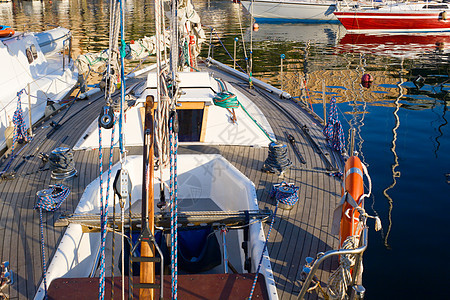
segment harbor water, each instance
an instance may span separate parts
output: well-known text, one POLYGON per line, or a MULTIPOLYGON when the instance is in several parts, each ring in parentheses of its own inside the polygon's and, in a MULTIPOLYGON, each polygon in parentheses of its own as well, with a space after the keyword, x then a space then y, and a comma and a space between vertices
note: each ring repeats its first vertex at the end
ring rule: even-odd
MULTIPOLYGON (((375 35, 351 34, 338 24, 259 24, 259 31, 251 32, 251 17, 242 6, 229 0, 194 0, 194 5, 200 14, 207 38, 202 51, 203 58, 210 52, 215 58, 232 66, 235 40, 237 67, 247 71, 251 56, 253 63, 253 76, 281 88, 291 94, 295 100, 306 102, 319 116, 323 117, 323 97, 328 104, 331 97, 336 97, 339 115, 348 143, 351 128, 355 129, 355 149, 368 168, 371 177, 373 196, 364 204, 368 213, 380 217, 384 229, 375 233, 373 221, 369 221, 369 247, 365 254, 363 284, 366 289, 366 299, 448 299, 446 285, 450 264, 446 254, 450 247, 448 217, 450 206, 450 127, 447 114, 450 101, 449 63, 450 34, 419 34, 375 35), (370 74, 373 79, 371 83, 360 83, 363 74, 370 74), (212 47, 207 47, 211 38, 212 47)), ((105 49, 108 45, 109 2, 104 0, 85 0, 24 1, 15 0, 0 4, 0 24, 10 26, 18 30, 42 31, 55 24, 73 31, 73 56, 105 49)), ((126 13, 126 42, 153 35, 153 2, 146 0, 127 0, 125 5, 126 13)), ((152 57, 144 63, 155 61, 152 57)))

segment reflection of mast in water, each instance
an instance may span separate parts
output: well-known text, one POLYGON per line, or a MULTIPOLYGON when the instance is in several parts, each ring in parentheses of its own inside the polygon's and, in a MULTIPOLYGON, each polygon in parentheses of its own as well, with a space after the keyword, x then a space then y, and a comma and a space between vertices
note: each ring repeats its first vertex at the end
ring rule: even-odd
POLYGON ((389 236, 392 226, 392 220, 393 200, 387 192, 394 187, 397 182, 397 178, 399 178, 401 174, 400 171, 396 171, 396 168, 399 166, 398 157, 396 150, 397 130, 400 125, 400 119, 398 113, 400 106, 399 101, 403 95, 403 86, 402 88, 403 78, 401 73, 400 77, 400 81, 398 85, 399 91, 399 95, 394 102, 396 108, 393 113, 395 120, 395 125, 392 130, 393 138, 390 149, 394 156, 394 162, 391 167, 392 174, 393 180, 392 184, 387 187, 383 192, 384 196, 388 199, 389 208, 388 217, 388 221, 389 223, 387 231, 384 238, 384 243, 386 248, 390 249, 390 245, 388 244, 388 240, 389 236))
POLYGON ((367 103, 364 97, 364 90, 360 83, 359 79, 365 72, 366 60, 364 55, 360 54, 360 62, 359 67, 356 68, 357 76, 356 75, 352 81, 354 85, 358 84, 359 88, 353 86, 353 91, 359 91, 359 95, 357 95, 348 103, 352 103, 353 108, 352 112, 353 116, 349 123, 350 125, 349 134, 348 136, 349 140, 348 144, 350 145, 351 134, 350 131, 354 130, 355 143, 357 147, 358 154, 364 164, 368 167, 369 165, 365 160, 364 154, 362 150, 363 146, 364 140, 362 136, 362 129, 364 125, 365 116, 367 112, 367 103), (362 109, 359 108, 358 97, 362 103, 362 109))

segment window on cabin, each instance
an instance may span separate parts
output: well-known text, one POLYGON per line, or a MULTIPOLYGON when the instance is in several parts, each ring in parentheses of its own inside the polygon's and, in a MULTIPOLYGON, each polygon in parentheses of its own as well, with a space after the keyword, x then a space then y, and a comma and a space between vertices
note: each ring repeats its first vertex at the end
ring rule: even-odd
POLYGON ((34 59, 38 59, 36 58, 38 57, 37 50, 34 44, 33 43, 30 47, 30 50, 34 59))
POLYGON ((34 59, 33 60, 33 55, 30 48, 27 48, 26 51, 26 56, 29 63, 30 64, 32 63, 34 59))
POLYGON ((180 126, 179 131, 179 142, 199 142, 200 140, 202 125, 203 113, 203 109, 181 109, 177 110, 179 121, 180 126))
POLYGON ((423 5, 423 9, 446 9, 449 7, 446 5, 439 5, 441 4, 433 5, 428 4, 424 6, 423 5))
POLYGON ((34 44, 33 44, 28 48, 26 50, 26 56, 29 63, 30 64, 38 57, 37 50, 34 44))

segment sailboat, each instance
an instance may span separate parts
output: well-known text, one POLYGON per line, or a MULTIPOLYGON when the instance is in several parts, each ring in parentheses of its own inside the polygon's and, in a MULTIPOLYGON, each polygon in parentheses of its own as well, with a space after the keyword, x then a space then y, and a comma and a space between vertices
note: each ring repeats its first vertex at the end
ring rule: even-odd
POLYGON ((0 76, 0 87, 2 92, 0 98, 0 151, 4 150, 7 146, 11 149, 13 137, 17 127, 14 122, 14 114, 21 115, 25 128, 29 128, 45 115, 50 113, 60 106, 59 102, 74 88, 78 81, 78 73, 71 60, 68 52, 71 45, 71 32, 67 29, 59 27, 36 33, 30 32, 19 33, 9 26, 2 25, 0 29, 0 62, 2 69, 0 76), (18 114, 16 112, 19 108, 22 113, 18 114))
MULTIPOLYGON (((58 298, 67 293, 58 279, 99 277, 105 289, 105 282, 120 273, 123 294, 131 295, 140 288, 140 297, 152 297, 157 292, 162 299, 165 291, 164 274, 170 264, 172 295, 185 299, 189 293, 197 292, 207 299, 218 292, 211 288, 216 283, 229 285, 231 281, 235 287, 230 291, 229 298, 239 298, 249 293, 254 279, 255 296, 263 295, 269 299, 278 299, 265 242, 265 237, 261 221, 270 217, 271 213, 259 209, 254 184, 230 163, 218 154, 178 154, 178 142, 211 145, 267 146, 275 136, 263 114, 244 96, 213 77, 207 72, 180 72, 174 57, 170 66, 163 64, 163 49, 157 49, 157 70, 148 74, 144 91, 126 113, 127 123, 110 124, 114 117, 111 106, 106 106, 102 114, 88 129, 75 149, 81 150, 108 147, 112 150, 117 145, 120 149, 121 161, 87 186, 74 213, 61 220, 69 225, 49 266, 35 299, 58 298), (249 107, 247 113, 242 110, 235 111, 235 106, 225 109, 214 104, 219 93, 223 95, 239 95, 239 105, 249 107), (142 155, 126 155, 122 150, 132 144, 144 149, 142 155), (193 281, 210 287, 202 292, 198 292, 199 287, 191 285, 193 281), (116 240, 114 249, 106 249, 110 239, 116 240), (125 274, 137 281, 130 280, 125 292, 125 274), (120 215, 121 223, 114 216, 111 222, 106 215, 120 215), (97 143, 102 131, 105 145, 97 143), (117 174, 113 186, 110 174, 117 174), (107 244, 106 230, 114 233, 113 238, 109 233, 107 244), (113 130, 120 133, 114 140, 113 130), (171 240, 169 256, 167 240, 171 240), (266 126, 264 132, 258 125, 266 126), (262 274, 258 282, 256 274, 262 274), (160 277, 156 283, 156 272, 160 277), (175 85, 168 91, 168 85, 175 85), (140 268, 134 264, 140 261, 140 268)), ((178 16, 192 16, 180 26, 172 27, 174 31, 190 28, 190 35, 196 34, 195 44, 201 42, 202 32, 197 29, 196 14, 189 2, 183 2, 177 9, 178 16)), ((160 47, 162 35, 156 34, 156 48, 160 47)), ((195 57, 192 53, 196 49, 188 48, 191 63, 195 57)), ((125 119, 122 97, 120 119, 125 119)), ((177 44, 172 44, 172 51, 177 53, 177 44)), ((234 99, 222 99, 223 103, 234 99)))
POLYGON ((449 7, 445 2, 431 1, 408 1, 404 2, 384 3, 371 7, 341 7, 333 13, 341 23, 348 31, 361 32, 375 32, 379 31, 384 32, 446 32, 450 31, 450 24, 447 18, 449 7))
POLYGON ((242 0, 241 3, 252 15, 257 21, 272 22, 290 22, 313 23, 339 23, 333 13, 337 8, 337 4, 335 0, 283 0, 279 1, 267 0, 242 0))
MULTIPOLYGON (((63 115, 60 128, 48 139, 48 120, 24 148, 31 158, 13 161, 11 167, 17 170, 18 178, 1 182, 2 191, 13 191, 4 200, 4 222, 13 225, 0 232, 7 247, 2 258, 18 263, 26 260, 25 271, 11 263, 10 270, 17 270, 17 282, 9 287, 10 297, 43 299, 104 297, 119 298, 223 299, 305 297, 307 293, 321 290, 338 264, 338 255, 350 255, 356 259, 354 266, 340 267, 351 279, 335 277, 334 283, 346 280, 346 285, 361 294, 362 255, 367 246, 367 230, 361 181, 365 170, 353 155, 345 167, 342 150, 332 149, 322 132, 324 123, 306 107, 291 100, 288 93, 231 68, 210 57, 203 61, 197 61, 198 47, 203 35, 197 15, 189 2, 171 2, 171 33, 165 33, 162 3, 155 1, 157 62, 153 72, 126 81, 123 68, 125 44, 111 38, 104 91, 90 97, 89 103, 75 102, 72 110, 63 115), (36 149, 53 162, 51 169, 41 166, 36 149), (338 228, 342 227, 340 239, 331 231, 334 207, 338 228), (344 173, 349 186, 342 195, 339 173, 344 173), (165 35, 170 35, 170 53, 164 51, 165 35), (114 93, 113 83, 120 79, 120 92, 114 93), (359 184, 355 194, 350 191, 354 178, 359 184), (56 165, 53 160, 70 162, 56 165)), ((112 34, 124 40, 122 14, 119 1, 114 8, 111 27, 123 32, 112 34)), ((338 293, 347 294, 346 287, 338 293)))

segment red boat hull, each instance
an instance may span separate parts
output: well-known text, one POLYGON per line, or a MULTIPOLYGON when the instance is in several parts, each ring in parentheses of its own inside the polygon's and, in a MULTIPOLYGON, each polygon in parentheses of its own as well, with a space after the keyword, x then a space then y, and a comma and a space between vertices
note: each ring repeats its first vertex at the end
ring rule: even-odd
POLYGON ((347 30, 352 31, 423 31, 427 32, 432 31, 450 31, 450 21, 443 18, 443 11, 423 12, 397 12, 393 13, 387 12, 375 12, 353 11, 349 11, 347 12, 334 12, 334 13, 338 19, 347 30))

